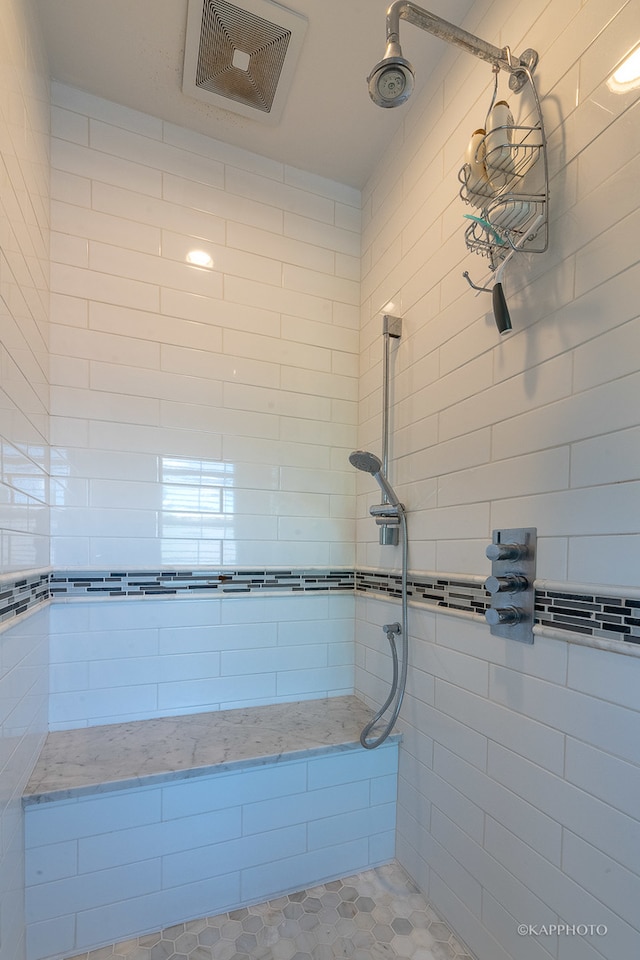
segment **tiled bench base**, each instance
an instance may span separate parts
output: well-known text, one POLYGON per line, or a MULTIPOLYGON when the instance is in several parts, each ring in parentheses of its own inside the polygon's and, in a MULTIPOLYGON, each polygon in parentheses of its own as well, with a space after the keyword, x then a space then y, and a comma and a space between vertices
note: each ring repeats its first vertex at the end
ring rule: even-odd
POLYGON ((50 734, 25 794, 26 888, 28 960, 68 956, 194 918, 217 914, 388 862, 394 855, 395 810, 398 738, 370 752, 358 745, 359 730, 370 712, 353 696, 112 725, 50 734), (98 782, 96 772, 108 770, 113 761, 117 765, 98 782))

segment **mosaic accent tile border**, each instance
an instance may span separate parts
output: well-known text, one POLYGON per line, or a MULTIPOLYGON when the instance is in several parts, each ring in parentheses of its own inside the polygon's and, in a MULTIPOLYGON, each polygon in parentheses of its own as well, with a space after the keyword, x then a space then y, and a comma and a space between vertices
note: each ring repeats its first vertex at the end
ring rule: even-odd
MULTIPOLYGON (((571 584, 567 583, 567 590, 535 589, 535 624, 596 639, 622 641, 640 645, 640 596, 635 598, 622 595, 607 595, 594 589, 593 593, 586 588, 571 592, 571 584)), ((490 605, 490 599, 483 586, 484 578, 455 579, 448 577, 408 575, 409 599, 448 609, 483 615, 490 605)), ((374 571, 370 572, 356 571, 356 592, 373 592, 397 598, 401 597, 401 580, 400 575, 374 571)))
MULTIPOLYGON (((456 579, 425 575, 421 576, 409 574, 407 579, 408 597, 414 601, 435 604, 443 609, 458 610, 482 615, 491 603, 483 586, 484 578, 478 578, 477 582, 472 579, 456 579)), ((359 592, 371 592, 387 594, 395 598, 401 598, 401 576, 397 574, 389 574, 382 572, 366 572, 356 571, 355 589, 359 592)))
POLYGON ((49 585, 49 572, 43 572, 30 575, 25 574, 13 580, 6 579, 0 582, 0 625, 26 612, 31 611, 50 598, 49 585))
MULTIPOLYGON (((380 571, 267 569, 239 570, 153 571, 57 571, 21 575, 14 580, 6 578, 0 583, 0 626, 51 599, 91 597, 113 598, 155 596, 193 596, 203 592, 224 596, 258 594, 275 591, 286 593, 341 592, 367 593, 397 598, 401 597, 401 578, 399 574, 380 571)), ((536 590, 536 624, 557 630, 597 639, 640 644, 640 594, 635 597, 592 591, 582 584, 579 591, 567 584, 567 591, 547 588, 536 590)), ((409 573, 408 582, 409 598, 415 602, 434 605, 444 611, 460 611, 483 616, 490 603, 481 577, 456 577, 409 573)))
POLYGON ((110 597, 194 594, 203 591, 230 595, 245 594, 277 590, 307 593, 317 591, 354 591, 354 571, 334 570, 225 570, 205 571, 99 571, 95 572, 73 571, 51 573, 50 588, 52 597, 69 597, 105 595, 110 597))
POLYGON ((631 643, 640 644, 640 599, 625 597, 604 596, 597 593, 567 593, 551 590, 537 590, 535 601, 536 623, 558 630, 562 630, 602 639, 624 641, 631 643))

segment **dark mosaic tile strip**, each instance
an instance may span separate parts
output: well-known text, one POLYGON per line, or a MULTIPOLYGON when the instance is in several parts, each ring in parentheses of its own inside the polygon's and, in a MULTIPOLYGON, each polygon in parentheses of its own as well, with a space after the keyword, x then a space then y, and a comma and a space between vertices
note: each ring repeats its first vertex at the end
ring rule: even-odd
MULTIPOLYGON (((543 590, 536 592, 536 624, 554 629, 577 633, 583 636, 640 644, 640 600, 630 598, 543 590)), ((471 581, 433 577, 412 577, 408 578, 409 597, 418 602, 422 601, 444 609, 465 611, 483 615, 491 602, 483 586, 471 581)), ((398 598, 401 594, 400 578, 396 575, 379 572, 356 572, 356 591, 366 593, 376 593, 398 598)))
POLYGON ((640 620, 637 614, 640 601, 632 598, 570 593, 563 593, 551 590, 537 590, 535 604, 536 622, 560 630, 565 630, 602 639, 609 639, 640 644, 640 620))
MULTIPOLYGON (((483 614, 490 604, 484 587, 472 581, 457 580, 435 577, 418 577, 409 575, 407 579, 408 597, 418 602, 422 601, 436 605, 444 609, 454 609, 483 614)), ((356 571, 356 590, 360 592, 370 592, 383 593, 398 599, 401 595, 401 577, 393 574, 362 572, 356 571)))
POLYGON ((119 571, 78 573, 73 571, 63 571, 52 573, 50 580, 51 597, 74 597, 103 595, 111 597, 190 594, 195 594, 201 591, 214 592, 222 595, 258 593, 267 590, 277 590, 303 592, 324 591, 353 591, 355 577, 353 571, 336 571, 272 570, 259 570, 189 571, 119 571))
MULTIPOLYGON (((238 570, 84 571, 60 571, 23 576, 0 586, 0 624, 3 624, 53 598, 70 597, 123 597, 196 595, 201 591, 214 592, 222 596, 257 594, 267 591, 279 591, 292 593, 343 592, 375 593, 397 599, 401 596, 402 582, 399 574, 379 571, 242 569, 238 570)), ((621 596, 538 590, 536 594, 536 623, 551 628, 599 638, 640 644, 640 599, 621 596)), ((408 589, 410 599, 450 610, 461 611, 483 615, 490 604, 485 588, 474 580, 409 574, 408 589)))
POLYGON ((49 581, 50 573, 43 573, 31 575, 25 575, 13 581, 6 581, 0 588, 0 625, 10 621, 22 613, 33 610, 50 598, 49 581))

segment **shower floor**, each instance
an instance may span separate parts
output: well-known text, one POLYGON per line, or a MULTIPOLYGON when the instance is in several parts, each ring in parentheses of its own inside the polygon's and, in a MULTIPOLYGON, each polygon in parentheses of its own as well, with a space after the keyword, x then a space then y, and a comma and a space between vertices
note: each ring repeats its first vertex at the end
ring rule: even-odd
POLYGON ((257 960, 333 960, 338 957, 356 960, 388 960, 395 957, 416 960, 474 960, 440 919, 399 864, 395 862, 342 880, 333 881, 254 906, 172 926, 161 931, 78 955, 83 960, 257 960))

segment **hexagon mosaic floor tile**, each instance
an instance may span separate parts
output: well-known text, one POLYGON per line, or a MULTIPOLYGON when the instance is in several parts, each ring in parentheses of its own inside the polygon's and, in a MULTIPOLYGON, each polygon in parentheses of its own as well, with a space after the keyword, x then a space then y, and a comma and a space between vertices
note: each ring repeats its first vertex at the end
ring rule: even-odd
POLYGON ((339 957, 354 960, 390 960, 395 957, 416 960, 474 960, 433 910, 401 867, 393 863, 341 880, 333 881, 254 906, 176 925, 151 934, 79 955, 75 960, 334 960, 339 957))

